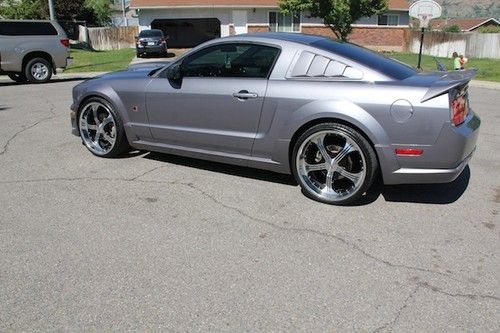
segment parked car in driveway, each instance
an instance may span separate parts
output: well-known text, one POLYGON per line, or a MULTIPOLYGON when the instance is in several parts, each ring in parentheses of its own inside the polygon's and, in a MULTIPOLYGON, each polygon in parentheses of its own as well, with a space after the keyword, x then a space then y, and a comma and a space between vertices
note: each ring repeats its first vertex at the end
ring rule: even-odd
POLYGON ((406 65, 352 44, 338 42, 319 36, 285 33, 262 33, 235 36, 206 42, 172 63, 144 65, 83 82, 74 88, 71 111, 72 131, 95 156, 114 157, 127 151, 131 147, 205 159, 293 174, 306 195, 316 200, 332 204, 350 204, 361 198, 378 175, 387 184, 452 182, 463 171, 475 150, 480 120, 469 106, 468 83, 475 76, 475 71, 422 73, 406 65))
POLYGON ((153 54, 166 56, 167 52, 167 41, 168 37, 165 37, 162 31, 157 29, 153 29, 149 30, 142 30, 136 38, 136 49, 137 57, 141 57, 153 54))
POLYGON ((0 74, 7 74, 13 81, 20 82, 43 83, 49 81, 53 73, 56 74, 56 68, 65 68, 71 63, 70 50, 70 44, 65 32, 57 22, 53 21, 0 20, 0 74))

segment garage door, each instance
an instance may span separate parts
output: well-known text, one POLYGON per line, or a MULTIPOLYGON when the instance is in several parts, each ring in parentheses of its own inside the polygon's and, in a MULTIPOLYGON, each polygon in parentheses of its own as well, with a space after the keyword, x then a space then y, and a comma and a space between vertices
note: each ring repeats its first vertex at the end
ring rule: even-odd
POLYGON ((151 24, 151 29, 159 29, 163 31, 165 35, 170 36, 167 43, 169 48, 190 48, 208 40, 220 37, 221 34, 220 29, 220 21, 216 18, 196 18, 192 19, 156 19, 151 24))

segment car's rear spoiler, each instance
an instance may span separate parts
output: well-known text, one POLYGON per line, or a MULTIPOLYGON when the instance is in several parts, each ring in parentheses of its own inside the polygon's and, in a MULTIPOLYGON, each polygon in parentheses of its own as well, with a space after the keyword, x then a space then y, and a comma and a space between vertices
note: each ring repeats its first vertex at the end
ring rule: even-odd
POLYGON ((477 74, 477 69, 470 69, 463 71, 455 71, 443 72, 441 78, 433 83, 424 96, 421 101, 422 103, 441 95, 445 93, 454 88, 467 85, 477 74))

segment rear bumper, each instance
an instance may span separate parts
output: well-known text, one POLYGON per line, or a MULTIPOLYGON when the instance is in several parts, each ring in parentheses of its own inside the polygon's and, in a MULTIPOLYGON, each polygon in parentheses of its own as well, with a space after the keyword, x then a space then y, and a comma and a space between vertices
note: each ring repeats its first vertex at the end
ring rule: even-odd
POLYGON ((392 181, 390 183, 384 182, 387 184, 423 184, 446 183, 453 182, 463 171, 472 157, 475 151, 475 147, 473 152, 456 167, 451 169, 431 169, 409 168, 400 168, 393 173, 392 181))
MULTIPOLYGON (((476 149, 476 145, 481 121, 477 115, 471 112, 464 123, 457 127, 453 127, 449 124, 445 125, 436 142, 430 146, 414 146, 424 150, 424 155, 416 157, 396 157, 397 164, 392 169, 392 171, 382 170, 385 184, 409 184, 432 183, 446 183, 454 181, 462 172, 468 164, 476 149)), ((395 144, 388 147, 380 148, 384 151, 378 151, 379 156, 387 156, 391 153, 394 157, 394 148, 399 148, 395 144)))
POLYGON ((136 49, 137 53, 163 53, 167 51, 167 46, 164 44, 160 45, 158 45, 148 46, 148 45, 140 47, 136 45, 136 49))

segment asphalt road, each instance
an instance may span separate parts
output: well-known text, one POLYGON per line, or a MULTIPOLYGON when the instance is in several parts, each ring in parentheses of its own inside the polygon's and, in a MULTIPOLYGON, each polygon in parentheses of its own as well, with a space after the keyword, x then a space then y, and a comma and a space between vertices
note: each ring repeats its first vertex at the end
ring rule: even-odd
POLYGON ((123 159, 101 159, 92 156, 70 132, 69 112, 71 89, 78 81, 67 80, 44 85, 0 84, 0 331, 164 330, 178 331, 500 331, 500 134, 499 91, 471 88, 472 104, 483 120, 477 153, 460 178, 450 185, 404 186, 378 186, 361 206, 336 208, 306 199, 290 177, 267 172, 157 154, 133 154, 123 159))

